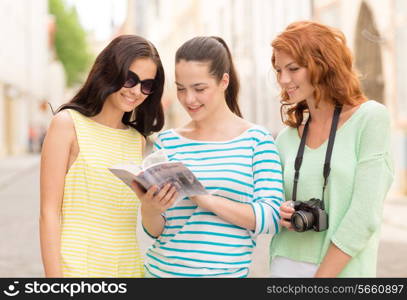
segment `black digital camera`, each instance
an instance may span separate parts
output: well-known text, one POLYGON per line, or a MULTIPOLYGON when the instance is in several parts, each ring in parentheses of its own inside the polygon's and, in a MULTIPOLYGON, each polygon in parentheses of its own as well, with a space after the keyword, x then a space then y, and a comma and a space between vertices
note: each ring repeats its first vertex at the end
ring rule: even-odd
POLYGON ((322 201, 319 199, 313 198, 304 202, 298 201, 294 201, 294 207, 295 211, 291 217, 290 221, 295 231, 299 232, 303 232, 311 229, 317 232, 324 231, 328 229, 328 215, 324 209, 323 210, 322 201))

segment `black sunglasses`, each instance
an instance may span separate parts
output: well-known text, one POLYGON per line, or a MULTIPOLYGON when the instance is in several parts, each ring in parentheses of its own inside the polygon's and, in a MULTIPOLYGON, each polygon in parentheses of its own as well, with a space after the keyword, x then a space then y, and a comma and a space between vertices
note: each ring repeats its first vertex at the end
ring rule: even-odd
POLYGON ((139 84, 140 82, 141 86, 141 92, 145 95, 151 95, 154 91, 154 84, 155 80, 153 79, 148 79, 141 81, 138 75, 135 73, 129 70, 128 73, 127 78, 123 86, 123 87, 127 88, 131 88, 139 84))

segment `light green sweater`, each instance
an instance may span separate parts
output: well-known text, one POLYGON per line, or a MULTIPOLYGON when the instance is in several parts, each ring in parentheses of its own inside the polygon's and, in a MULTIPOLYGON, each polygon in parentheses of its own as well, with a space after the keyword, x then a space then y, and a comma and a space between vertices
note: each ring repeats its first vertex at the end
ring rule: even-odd
MULTIPOLYGON (((386 107, 373 100, 363 103, 355 113, 337 131, 331 162, 331 170, 325 194, 325 208, 328 212, 329 224, 328 230, 321 232, 309 231, 301 233, 289 231, 284 228, 281 232, 273 237, 270 247, 271 258, 278 256, 287 257, 291 259, 319 264, 323 259, 331 242, 352 258, 338 277, 376 277, 377 254, 382 216, 383 202, 393 180, 394 173, 390 151, 390 123, 389 114, 386 107)), ((306 146, 297 191, 297 200, 306 201, 313 197, 321 199, 323 183, 323 167, 327 145, 327 141, 315 150, 306 146)), ((284 171, 284 184, 286 200, 290 200, 292 195, 294 172, 294 162, 300 142, 297 129, 288 127, 281 132, 276 140, 284 171)))

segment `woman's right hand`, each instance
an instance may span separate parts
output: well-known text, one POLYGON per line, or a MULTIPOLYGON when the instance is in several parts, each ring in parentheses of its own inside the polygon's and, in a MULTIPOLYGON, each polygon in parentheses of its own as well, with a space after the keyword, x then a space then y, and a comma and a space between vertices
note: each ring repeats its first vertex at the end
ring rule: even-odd
POLYGON ((292 204, 292 201, 285 201, 280 207, 280 217, 281 215, 280 223, 281 225, 291 231, 295 230, 294 229, 290 221, 292 215, 295 211, 292 204))
POLYGON ((141 202, 141 206, 142 212, 151 215, 157 215, 163 213, 172 206, 178 197, 178 193, 175 187, 170 184, 166 184, 158 193, 158 186, 155 185, 151 187, 145 192, 136 181, 132 181, 132 188, 141 202))

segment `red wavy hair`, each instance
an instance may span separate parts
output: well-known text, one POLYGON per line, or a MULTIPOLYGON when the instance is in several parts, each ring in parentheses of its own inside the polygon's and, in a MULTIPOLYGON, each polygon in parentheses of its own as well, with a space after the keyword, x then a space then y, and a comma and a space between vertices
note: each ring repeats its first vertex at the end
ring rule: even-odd
MULTIPOLYGON (((314 95, 317 107, 320 101, 327 101, 333 104, 342 104, 357 105, 368 100, 362 91, 358 75, 353 65, 353 58, 350 50, 346 45, 346 40, 344 34, 339 30, 316 22, 308 21, 300 21, 292 23, 280 34, 272 41, 271 45, 273 49, 272 62, 273 67, 275 68, 275 51, 282 51, 292 56, 296 63, 303 67, 307 68, 312 86, 315 88, 314 95)), ((281 113, 283 122, 289 126, 297 128, 303 123, 304 112, 308 111, 308 106, 305 100, 293 105, 286 102, 289 98, 287 92, 283 91, 281 93, 282 100, 281 113), (287 116, 283 118, 284 113, 287 116)))

